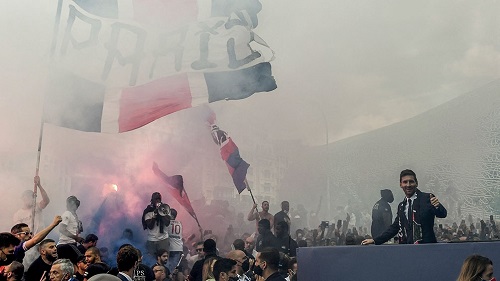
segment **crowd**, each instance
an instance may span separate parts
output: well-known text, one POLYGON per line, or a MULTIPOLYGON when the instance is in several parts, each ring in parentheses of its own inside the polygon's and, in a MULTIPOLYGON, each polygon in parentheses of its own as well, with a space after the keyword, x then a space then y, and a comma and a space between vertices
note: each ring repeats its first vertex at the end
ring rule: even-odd
MULTIPOLYGON (((95 280, 180 281, 232 280, 247 281, 297 280, 298 263, 296 257, 298 247, 357 245, 377 243, 384 234, 374 233, 373 225, 362 224, 361 215, 353 224, 354 213, 346 213, 344 218, 335 222, 321 221, 316 228, 295 226, 288 201, 281 202, 281 210, 273 215, 270 211, 270 204, 266 201, 262 202, 259 212, 257 204, 253 205, 246 217, 238 215, 239 221, 227 228, 225 235, 221 237, 205 231, 201 236, 183 232, 182 222, 177 220, 177 211, 162 202, 161 193, 155 192, 143 212, 142 225, 148 240, 140 244, 132 242, 133 231, 124 228, 120 245, 98 245, 99 237, 92 233, 83 236, 82 223, 76 214, 81 202, 74 195, 66 199, 66 211, 60 216, 56 216, 49 226, 39 230, 40 222, 35 222, 36 233, 28 226, 32 223, 31 210, 33 205, 30 194, 24 194, 24 211, 17 211, 14 219, 16 224, 7 232, 0 233, 0 280, 53 281, 95 280), (58 232, 58 241, 46 238, 51 231, 58 232)), ((433 231, 438 242, 499 240, 500 232, 492 215, 488 221, 475 220, 470 216, 459 223, 434 223, 433 231)), ((35 181, 42 194, 42 200, 35 205, 37 215, 51 202, 36 176, 35 181)), ((386 243, 407 243, 418 237, 399 237, 391 232, 391 239, 386 243)), ((438 210, 440 203, 432 194, 425 198, 438 210)), ((376 216, 381 202, 377 202, 374 207, 372 224, 377 222, 376 216)), ((392 224, 392 211, 390 219, 384 218, 386 224, 392 224)), ((408 212, 408 205, 405 210, 400 203, 398 210, 408 212)), ((409 189, 402 186, 406 194, 409 189)), ((425 194, 418 193, 422 199, 425 194)), ((384 191, 381 198, 388 194, 384 191)), ((413 191, 408 197, 415 196, 413 191)), ((396 220, 402 215, 398 213, 396 220)))

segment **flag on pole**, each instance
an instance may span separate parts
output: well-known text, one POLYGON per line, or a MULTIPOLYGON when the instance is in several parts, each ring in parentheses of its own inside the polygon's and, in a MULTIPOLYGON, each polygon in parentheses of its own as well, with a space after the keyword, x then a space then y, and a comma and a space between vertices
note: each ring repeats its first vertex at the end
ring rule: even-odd
POLYGON ((194 210, 192 206, 188 196, 184 188, 183 182, 183 178, 181 175, 167 176, 164 172, 160 170, 156 162, 154 162, 152 168, 155 175, 166 185, 169 195, 177 200, 196 221, 198 222, 198 220, 194 210))
POLYGON ((218 125, 212 124, 211 127, 212 135, 214 142, 220 146, 220 151, 222 159, 226 162, 226 165, 233 180, 235 186, 239 194, 247 187, 245 182, 247 171, 250 165, 245 161, 241 157, 239 153, 239 149, 229 136, 228 138, 227 133, 219 129, 218 125))

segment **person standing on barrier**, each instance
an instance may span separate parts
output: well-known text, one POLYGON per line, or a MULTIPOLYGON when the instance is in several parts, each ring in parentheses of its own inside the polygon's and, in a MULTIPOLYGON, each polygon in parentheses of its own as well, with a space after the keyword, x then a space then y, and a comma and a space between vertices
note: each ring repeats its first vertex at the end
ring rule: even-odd
POLYGON ((447 216, 447 211, 437 198, 431 193, 427 193, 421 192, 418 188, 418 181, 415 173, 411 170, 406 169, 400 173, 400 186, 405 194, 405 198, 398 206, 397 216, 392 224, 383 233, 372 239, 366 239, 362 241, 362 245, 374 244, 378 245, 386 242, 397 234, 399 244, 412 244, 435 243, 437 242, 433 227, 434 223, 435 217, 444 218, 447 216))
POLYGON ((169 237, 167 228, 170 224, 170 215, 161 213, 161 208, 163 204, 161 194, 158 192, 154 192, 151 197, 151 202, 144 210, 142 218, 142 222, 144 230, 147 230, 147 237, 146 248, 147 252, 151 258, 156 259, 156 252, 160 249, 169 249, 170 245, 169 237))

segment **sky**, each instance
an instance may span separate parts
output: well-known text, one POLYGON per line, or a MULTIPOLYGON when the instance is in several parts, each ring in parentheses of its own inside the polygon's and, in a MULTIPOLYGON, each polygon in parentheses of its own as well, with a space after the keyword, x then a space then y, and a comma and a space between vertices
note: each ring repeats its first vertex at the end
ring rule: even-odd
MULTIPOLYGON (((499 78, 500 72, 500 23, 497 16, 500 6, 499 1, 346 1, 330 0, 306 1, 262 0, 262 11, 258 14, 259 24, 255 31, 274 51, 275 57, 271 64, 278 88, 270 93, 258 93, 247 99, 238 101, 217 102, 211 106, 216 113, 220 125, 236 139, 244 134, 246 127, 258 128, 270 139, 298 140, 307 147, 330 143, 367 132, 408 119, 499 78)), ((3 38, 0 43, 0 60, 2 64, 0 80, 3 89, 0 95, 0 126, 4 132, 0 142, 0 189, 16 199, 15 191, 30 188, 35 170, 44 94, 48 79, 50 41, 57 1, 36 2, 22 0, 18 1, 0 1, 0 32, 3 38)), ((125 143, 145 143, 139 138, 152 132, 157 134, 166 128, 188 125, 200 115, 196 108, 157 120, 138 131, 117 136, 93 136, 87 143, 65 130, 60 130, 47 138, 47 147, 58 147, 49 141, 61 141, 61 153, 81 153, 90 148, 96 151, 119 138, 125 143)), ((192 160, 184 160, 177 170, 187 170, 192 160)), ((145 149, 151 153, 155 141, 149 140, 145 149)), ((5 207, 14 208, 14 202, 6 202, 5 207)), ((192 126, 201 131, 204 126, 192 126)), ((194 132, 189 138, 198 137, 194 132)))

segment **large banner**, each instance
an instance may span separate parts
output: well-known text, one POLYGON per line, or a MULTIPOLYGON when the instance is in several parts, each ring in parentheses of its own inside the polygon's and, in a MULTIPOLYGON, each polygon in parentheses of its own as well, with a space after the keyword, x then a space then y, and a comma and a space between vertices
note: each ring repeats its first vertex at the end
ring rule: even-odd
MULTIPOLYGON (((122 5, 110 8, 103 14, 117 18, 104 17, 88 12, 91 1, 85 1, 81 6, 70 0, 62 0, 59 24, 54 39, 54 58, 58 65, 85 79, 95 82, 104 83, 109 87, 119 87, 140 85, 162 77, 189 72, 215 72, 235 70, 249 67, 265 61, 269 61, 273 57, 264 58, 263 53, 270 50, 265 42, 252 31, 257 24, 256 12, 247 6, 214 8, 216 0, 210 7, 210 16, 198 21, 201 13, 196 1, 184 10, 178 7, 179 1, 172 2, 172 10, 178 10, 182 14, 175 17, 155 15, 162 6, 161 3, 174 1, 150 1, 159 3, 157 7, 145 1, 136 1, 127 5, 122 5), (217 10, 227 11, 225 15, 217 10), (256 50, 260 45, 262 52, 256 50), (146 16, 150 12, 150 17, 146 16)), ((260 3, 256 1, 233 1, 237 2, 251 2, 260 3)))

